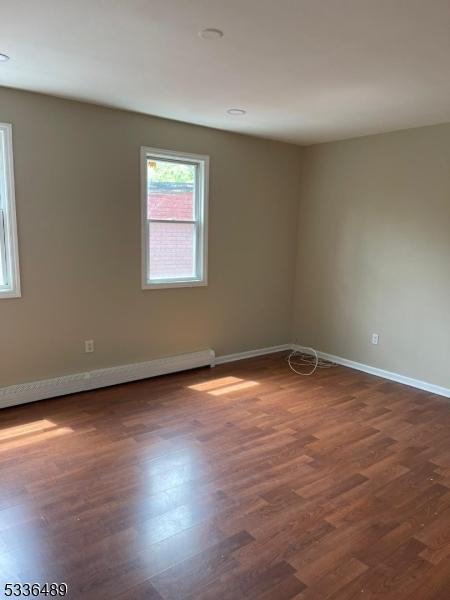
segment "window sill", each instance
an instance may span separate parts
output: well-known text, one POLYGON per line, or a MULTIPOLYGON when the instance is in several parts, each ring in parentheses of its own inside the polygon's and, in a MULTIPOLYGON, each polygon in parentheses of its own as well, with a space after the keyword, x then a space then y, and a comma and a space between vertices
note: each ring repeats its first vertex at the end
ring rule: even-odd
POLYGON ((20 290, 6 290, 4 291, 0 291, 0 300, 3 299, 20 298, 21 294, 20 290))
POLYGON ((170 281, 153 282, 155 283, 145 282, 143 283, 142 288, 143 290, 156 289, 180 288, 187 287, 204 287, 208 285, 207 280, 189 280, 185 281, 181 280, 180 281, 168 282, 170 281))

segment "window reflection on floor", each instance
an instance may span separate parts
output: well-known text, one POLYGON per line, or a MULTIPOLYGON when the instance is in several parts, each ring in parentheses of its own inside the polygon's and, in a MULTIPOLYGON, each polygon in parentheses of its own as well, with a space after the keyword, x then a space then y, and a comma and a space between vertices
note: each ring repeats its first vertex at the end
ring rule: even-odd
POLYGON ((6 427, 0 430, 0 452, 14 448, 25 446, 57 437, 74 432, 70 427, 60 427, 52 421, 45 419, 35 421, 18 426, 6 427))
POLYGON ((197 391, 203 391, 215 396, 223 395, 229 393, 247 389, 259 385, 257 381, 246 380, 236 377, 230 376, 216 379, 189 386, 189 389, 197 391))

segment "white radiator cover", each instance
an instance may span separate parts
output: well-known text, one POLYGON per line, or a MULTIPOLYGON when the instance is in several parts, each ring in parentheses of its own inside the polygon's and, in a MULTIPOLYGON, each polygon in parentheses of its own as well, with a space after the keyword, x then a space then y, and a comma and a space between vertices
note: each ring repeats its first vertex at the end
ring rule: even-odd
POLYGON ((215 362, 215 352, 211 349, 138 363, 107 368, 26 383, 0 388, 0 409, 7 407, 68 394, 75 393, 152 377, 165 374, 206 366, 213 366, 215 362))
MULTIPOLYGON (((294 344, 284 344, 282 345, 262 348, 216 357, 214 350, 210 349, 139 363, 95 370, 90 372, 81 373, 0 388, 0 409, 6 407, 94 389, 204 366, 213 366, 225 363, 283 351, 302 349, 294 344)), ((319 357, 332 361, 338 364, 435 394, 450 398, 450 389, 395 373, 390 372, 341 357, 318 351, 319 357)))

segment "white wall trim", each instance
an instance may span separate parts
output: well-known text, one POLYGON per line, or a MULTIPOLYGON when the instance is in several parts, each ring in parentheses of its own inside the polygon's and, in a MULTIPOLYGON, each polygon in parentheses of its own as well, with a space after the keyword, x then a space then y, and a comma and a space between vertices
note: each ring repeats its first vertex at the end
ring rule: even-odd
POLYGON ((213 349, 206 350, 138 363, 107 368, 63 376, 0 388, 0 409, 7 407, 73 393, 81 392, 103 387, 124 383, 156 376, 214 364, 215 356, 213 349))
POLYGON ((261 356, 278 352, 290 350, 292 348, 291 344, 285 344, 281 345, 268 347, 226 355, 220 356, 215 357, 215 364, 217 365, 230 362, 261 356))
MULTIPOLYGON (((318 351, 318 357, 331 361, 337 364, 368 373, 379 377, 406 385, 445 397, 450 398, 450 389, 395 373, 337 356, 318 351)), ((293 350, 301 350, 302 347, 295 344, 291 346, 293 350)))
MULTIPOLYGON (((50 379, 42 380, 0 388, 0 409, 29 402, 70 394, 133 381, 204 366, 212 366, 289 350, 300 350, 301 346, 293 344, 284 344, 235 353, 216 357, 212 349, 138 363, 131 364, 68 375, 50 379)), ((445 397, 450 398, 450 389, 357 362, 341 357, 318 351, 320 357, 340 365, 354 369, 445 397)))
POLYGON ((0 168, 3 172, 0 177, 0 185, 4 180, 0 190, 0 195, 5 202, 1 202, 2 198, 0 198, 0 209, 3 213, 3 233, 6 246, 6 252, 4 258, 5 262, 4 267, 7 273, 7 286, 0 291, 0 299, 13 298, 17 298, 21 297, 21 291, 19 261, 16 209, 13 154, 12 125, 7 123, 0 123, 0 168))
POLYGON ((143 146, 140 151, 141 177, 141 253, 141 274, 143 290, 206 286, 208 285, 208 213, 209 191, 209 156, 143 146), (149 158, 185 161, 197 165, 197 174, 195 200, 195 219, 191 222, 196 224, 196 253, 196 273, 194 277, 173 280, 163 279, 156 281, 149 281, 149 247, 150 241, 149 222, 147 212, 148 195, 147 162, 149 158))

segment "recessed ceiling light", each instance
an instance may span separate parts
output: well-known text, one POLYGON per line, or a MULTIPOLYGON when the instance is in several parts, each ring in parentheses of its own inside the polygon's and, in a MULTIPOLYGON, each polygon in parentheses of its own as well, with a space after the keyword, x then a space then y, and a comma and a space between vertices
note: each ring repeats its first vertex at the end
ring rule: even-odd
POLYGON ((227 110, 227 112, 228 114, 238 116, 245 115, 247 111, 243 109, 237 108, 231 108, 227 110))
POLYGON ((213 28, 207 28, 200 31, 199 34, 200 37, 207 40, 214 40, 222 38, 224 35, 223 31, 213 28))
POLYGON ((11 59, 10 58, 10 57, 5 54, 0 53, 0 62, 5 62, 11 59))

